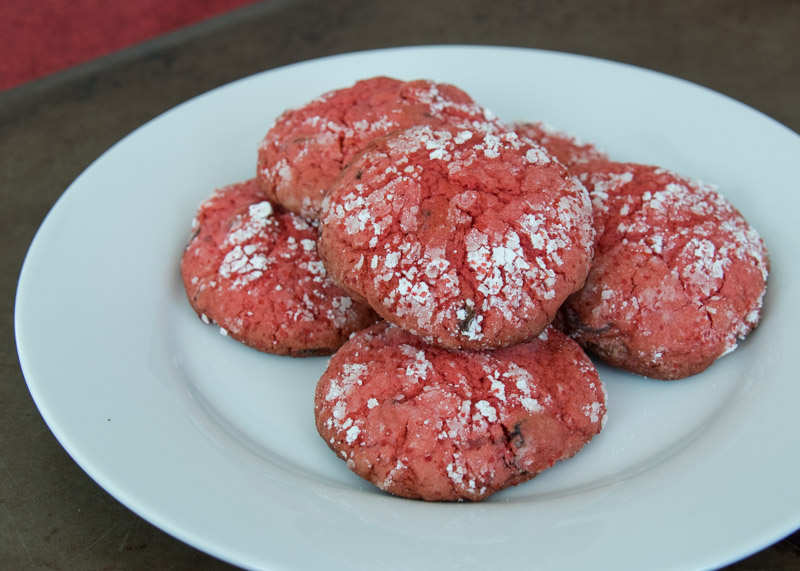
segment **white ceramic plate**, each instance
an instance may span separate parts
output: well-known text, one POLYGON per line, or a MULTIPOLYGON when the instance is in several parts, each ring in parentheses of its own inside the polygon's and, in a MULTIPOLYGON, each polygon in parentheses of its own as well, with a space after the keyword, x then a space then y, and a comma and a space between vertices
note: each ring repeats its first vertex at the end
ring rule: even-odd
POLYGON ((104 488, 144 518, 191 545, 242 567, 275 569, 502 569, 534 565, 538 569, 699 569, 723 565, 765 547, 800 526, 800 384, 795 363, 798 310, 798 235, 800 137, 773 120, 724 96, 664 75, 590 58, 522 49, 477 47, 421 47, 358 53, 297 64, 244 79, 189 101, 141 127, 103 155, 75 181, 51 211, 34 240, 20 278, 16 309, 16 331, 21 363, 33 397, 50 428, 73 458, 104 488), (327 359, 296 360, 260 354, 235 343, 199 321, 185 301, 177 267, 196 207, 214 188, 253 176, 257 143, 280 112, 330 90, 378 74, 456 83, 503 119, 543 120, 598 144, 617 159, 658 164, 716 184, 761 232, 770 250, 773 269, 761 327, 734 352, 694 379, 669 383, 647 380, 600 367, 610 396, 607 428, 581 453, 531 481, 479 504, 429 504, 389 497, 353 476, 317 436, 313 422, 312 391, 327 359))

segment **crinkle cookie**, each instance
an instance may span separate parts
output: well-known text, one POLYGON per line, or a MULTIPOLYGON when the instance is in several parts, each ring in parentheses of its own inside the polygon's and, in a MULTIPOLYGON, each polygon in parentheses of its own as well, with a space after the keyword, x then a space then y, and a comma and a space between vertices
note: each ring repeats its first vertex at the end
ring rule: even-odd
POLYGON ((589 267, 593 235, 590 203, 585 188, 539 145, 512 132, 493 133, 422 126, 378 139, 353 160, 331 188, 321 220, 319 250, 332 278, 355 298, 367 301, 382 317, 424 338, 427 342, 452 349, 487 349, 511 345, 537 336, 550 322, 564 299, 582 286, 589 267))
POLYGON ((711 186, 658 167, 600 161, 579 166, 577 173, 592 195, 596 233, 595 259, 584 289, 568 298, 559 322, 575 340, 611 364, 642 375, 660 379, 679 379, 702 371, 721 356, 729 352, 758 324, 767 282, 769 259, 761 238, 736 209, 711 186))
POLYGON ((391 494, 430 501, 481 500, 498 490, 524 482, 560 460, 573 456, 602 429, 606 416, 605 391, 594 366, 578 345, 552 327, 530 342, 495 351, 459 352, 433 347, 397 327, 382 322, 355 334, 334 356, 316 388, 315 409, 317 429, 329 447, 339 455, 355 473, 391 494))
POLYGON ((280 116, 259 145, 257 175, 262 189, 268 198, 290 210, 317 219, 321 204, 328 187, 354 155, 373 139, 391 132, 420 124, 442 125, 451 123, 468 126, 473 129, 500 129, 499 123, 489 111, 478 105, 463 91, 451 85, 422 80, 406 82, 386 77, 377 77, 360 81, 350 87, 329 92, 299 108, 286 111, 280 116))
POLYGON ((566 166, 570 169, 577 164, 594 160, 607 159, 607 155, 592 144, 583 141, 576 136, 558 130, 543 122, 517 122, 508 127, 521 136, 525 136, 537 142, 566 166))
POLYGON ((368 306, 353 302, 349 296, 330 281, 316 250, 317 230, 301 217, 274 206, 264 199, 254 179, 217 190, 200 208, 193 224, 194 233, 183 254, 181 268, 184 285, 190 304, 205 322, 218 324, 222 333, 258 350, 281 355, 304 356, 330 354, 343 344, 351 333, 375 322, 378 318, 368 306))

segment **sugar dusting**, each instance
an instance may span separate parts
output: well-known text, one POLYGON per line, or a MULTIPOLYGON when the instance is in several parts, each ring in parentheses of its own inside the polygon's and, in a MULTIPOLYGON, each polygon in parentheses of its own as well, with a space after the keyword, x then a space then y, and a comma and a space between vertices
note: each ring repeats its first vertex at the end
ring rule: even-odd
MULTIPOLYGON (((337 171, 371 140, 382 135, 420 123, 461 125, 464 129, 463 136, 475 130, 487 132, 501 130, 500 124, 491 112, 476 103, 460 90, 453 91, 440 84, 424 80, 405 82, 388 78, 375 78, 361 81, 350 87, 328 92, 297 109, 288 110, 276 122, 259 145, 259 178, 278 196, 292 197, 306 195, 300 206, 302 214, 316 218, 331 177, 328 173, 337 171)), ((441 149, 431 149, 433 156, 445 158, 441 149)))
MULTIPOLYGON (((622 311, 626 321, 633 322, 642 311, 651 311, 659 299, 671 299, 681 295, 699 311, 709 316, 706 336, 720 338, 723 355, 732 351, 740 340, 758 323, 769 267, 767 252, 759 235, 718 191, 715 186, 686 178, 666 169, 636 165, 627 165, 608 172, 601 169, 581 175, 589 188, 594 208, 599 244, 620 244, 631 258, 660 260, 674 277, 664 283, 659 291, 650 288, 621 293, 610 289, 602 289, 596 313, 622 311), (750 275, 751 286, 762 293, 753 297, 750 307, 734 310, 736 300, 721 298, 718 294, 730 276, 750 275), (648 186, 642 188, 639 176, 648 186)), ((664 357, 664 348, 653 348, 652 363, 659 363, 664 357)))
MULTIPOLYGON (((270 202, 256 199, 248 205, 245 201, 251 196, 255 198, 258 194, 253 192, 254 180, 221 188, 201 205, 196 219, 205 221, 195 225, 196 236, 188 246, 195 254, 216 244, 220 261, 215 273, 208 275, 194 275, 190 282, 197 292, 212 291, 240 292, 253 299, 268 299, 275 304, 284 303, 288 310, 279 317, 289 322, 318 322, 331 330, 346 330, 359 320, 363 311, 331 281, 317 251, 316 242, 317 232, 313 225, 299 216, 282 210, 276 211, 270 202), (208 231, 202 224, 217 224, 224 216, 227 229, 223 235, 203 237, 208 231), (292 274, 291 285, 280 281, 279 275, 287 275, 287 269, 292 274)), ((244 308, 241 315, 230 315, 218 312, 215 307, 202 312, 202 318, 205 323, 219 322, 226 333, 239 334, 245 327, 245 321, 252 321, 254 311, 244 308), (206 314, 212 310, 214 318, 206 314)))
MULTIPOLYGON (((385 468, 369 465, 369 471, 382 475, 373 482, 390 493, 401 479, 415 478, 422 446, 433 458, 426 461, 426 470, 437 470, 436 479, 448 482, 458 498, 478 498, 496 484, 498 454, 514 457, 523 452, 517 450, 532 434, 525 436, 518 432, 521 419, 543 415, 564 422, 582 422, 583 430, 598 432, 605 419, 605 392, 591 363, 584 355, 569 357, 576 364, 565 369, 559 383, 542 382, 538 366, 535 351, 553 351, 547 343, 560 343, 557 336, 544 336, 515 357, 489 352, 450 352, 427 345, 391 325, 387 325, 375 335, 369 329, 357 334, 345 349, 336 367, 327 370, 320 394, 325 402, 317 403, 325 412, 323 426, 332 433, 332 443, 342 456, 364 469, 365 457, 385 464, 385 468), (587 420, 567 420, 560 395, 565 385, 579 391, 579 414, 587 420), (508 436, 492 444, 486 441, 486 434, 504 434, 508 436), (383 354, 380 362, 369 357, 378 347, 383 354), (391 430, 403 430, 402 437, 391 430), (437 443, 433 449, 428 439, 437 443)), ((519 467, 528 466, 530 461, 518 457, 519 467)), ((535 446, 528 442, 529 450, 534 454, 535 446)), ((426 485, 437 485, 428 479, 426 485)))
POLYGON ((579 180, 564 175, 561 167, 552 163, 543 148, 513 133, 483 132, 474 129, 448 130, 419 125, 384 142, 394 168, 371 167, 370 156, 360 162, 368 172, 330 197, 322 218, 322 229, 343 228, 348 249, 370 249, 369 263, 359 256, 354 268, 363 281, 361 293, 380 292, 376 300, 419 334, 444 330, 466 342, 483 342, 486 314, 499 315, 514 327, 541 311, 542 301, 557 304, 558 291, 563 291, 564 259, 574 260, 577 252, 587 261, 591 250, 592 235, 589 197, 579 180), (519 201, 520 207, 512 217, 500 218, 503 228, 489 221, 495 214, 474 211, 483 194, 503 191, 465 189, 448 197, 431 194, 430 180, 422 175, 436 168, 450 185, 467 179, 481 161, 496 161, 519 166, 508 167, 521 178, 527 169, 552 168, 545 177, 554 187, 519 201), (426 200, 445 198, 449 203, 443 211, 451 226, 464 229, 463 242, 431 242, 419 237, 426 200), (461 293, 466 287, 480 296, 469 300, 461 293))

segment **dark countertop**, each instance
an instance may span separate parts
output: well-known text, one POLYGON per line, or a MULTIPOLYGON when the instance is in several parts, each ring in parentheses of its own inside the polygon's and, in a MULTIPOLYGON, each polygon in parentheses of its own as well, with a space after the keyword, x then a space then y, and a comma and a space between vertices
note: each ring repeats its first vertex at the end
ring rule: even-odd
MULTIPOLYGON (((800 22, 800 4, 795 0, 674 2, 597 1, 496 1, 461 0, 392 2, 355 0, 328 2, 272 0, 243 9, 85 65, 0 94, 0 167, 2 270, 0 274, 2 374, 0 384, 0 569, 224 569, 228 566, 168 536, 122 506, 82 472, 51 435, 33 403, 20 370, 13 337, 13 305, 17 278, 28 246, 49 208, 78 174, 111 145, 144 122, 183 101, 222 84, 272 67, 332 54, 391 46, 433 44, 474 44, 524 46, 596 56, 657 70, 709 87, 748 104, 800 133, 800 50, 796 41, 800 22)), ((729 567, 735 570, 800 569, 800 540, 794 536, 729 567)))

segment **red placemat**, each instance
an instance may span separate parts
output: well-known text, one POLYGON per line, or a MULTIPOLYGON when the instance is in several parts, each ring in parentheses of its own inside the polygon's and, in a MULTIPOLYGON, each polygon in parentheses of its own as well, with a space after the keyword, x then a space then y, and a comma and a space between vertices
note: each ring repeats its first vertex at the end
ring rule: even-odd
POLYGON ((252 4, 257 0, 139 0, 120 2, 108 0, 1 0, 0 9, 0 90, 4 90, 72 66, 110 53, 179 28, 245 5, 252 4))

